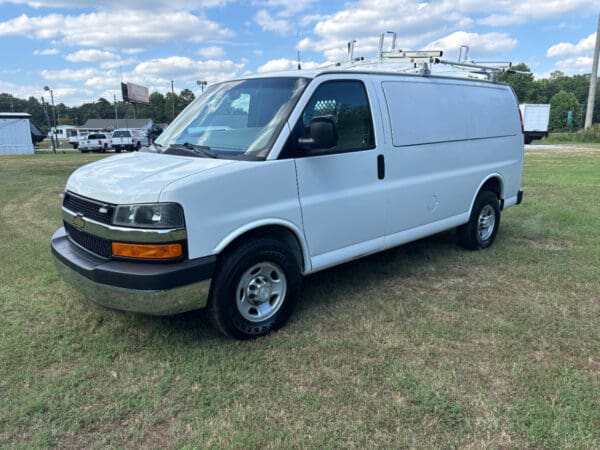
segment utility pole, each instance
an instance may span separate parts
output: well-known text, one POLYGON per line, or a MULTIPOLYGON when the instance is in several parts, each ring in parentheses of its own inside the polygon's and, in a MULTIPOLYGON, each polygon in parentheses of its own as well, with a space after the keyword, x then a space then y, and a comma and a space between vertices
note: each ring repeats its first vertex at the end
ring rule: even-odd
POLYGON ((56 153, 56 149, 54 141, 54 137, 52 133, 52 124, 49 118, 49 117, 46 104, 43 96, 42 95, 41 100, 41 101, 45 117, 49 127, 51 140, 51 144, 53 152, 56 153))
POLYGON ((175 116, 175 103, 174 86, 174 82, 175 81, 171 80, 171 84, 172 102, 172 120, 174 120, 175 116))
POLYGON ((48 86, 45 86, 44 89, 45 91, 49 91, 51 96, 52 112, 53 119, 54 125, 54 129, 51 135, 55 138, 52 142, 52 144, 53 152, 56 153, 57 141, 57 128, 55 109, 54 103, 53 92, 48 86))
POLYGON ((592 72, 590 76, 590 85, 589 89, 587 109, 586 111, 585 128, 591 127, 593 118, 594 109, 596 93, 596 88, 598 80, 597 74, 598 70, 599 57, 600 49, 600 14, 599 16, 598 25, 596 35, 596 39, 595 46, 592 69, 592 72))
POLYGON ((119 128, 118 125, 118 111, 117 107, 116 94, 112 94, 114 95, 114 99, 115 115, 115 129, 119 128))

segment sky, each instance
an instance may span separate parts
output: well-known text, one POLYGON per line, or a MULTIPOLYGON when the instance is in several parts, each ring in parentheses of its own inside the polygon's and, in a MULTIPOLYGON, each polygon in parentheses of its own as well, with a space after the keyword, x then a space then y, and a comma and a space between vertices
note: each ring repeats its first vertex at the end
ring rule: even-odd
POLYGON ((53 91, 56 102, 74 106, 103 97, 111 101, 116 96, 120 100, 120 81, 136 83, 163 94, 170 90, 172 79, 176 93, 187 88, 199 95, 198 79, 213 83, 245 74, 297 68, 297 51, 305 69, 345 59, 348 40, 356 40, 355 56, 375 57, 380 34, 389 31, 397 32, 397 47, 408 50, 441 49, 447 59, 456 59, 461 45, 470 45, 470 57, 475 60, 525 62, 537 78, 547 77, 552 71, 559 70, 568 75, 590 73, 600 6, 600 0, 361 0, 349 1, 327 0, 109 0, 94 2, 82 0, 0 0, 0 91, 22 98, 47 96, 42 87, 49 86, 53 91))

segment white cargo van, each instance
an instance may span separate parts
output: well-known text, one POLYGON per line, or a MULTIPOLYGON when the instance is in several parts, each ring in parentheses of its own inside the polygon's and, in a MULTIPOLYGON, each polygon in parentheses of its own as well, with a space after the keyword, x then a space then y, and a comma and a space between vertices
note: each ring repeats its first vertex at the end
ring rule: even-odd
POLYGON ((65 279, 92 301, 110 308, 162 315, 206 307, 219 330, 238 339, 263 335, 282 326, 290 316, 298 295, 302 276, 455 227, 460 245, 470 249, 489 248, 497 235, 501 211, 522 201, 523 135, 517 102, 511 87, 495 82, 431 75, 429 58, 414 74, 391 73, 384 64, 348 64, 315 71, 303 71, 247 77, 213 85, 180 114, 148 150, 109 158, 78 168, 67 181, 62 209, 64 226, 53 235, 51 244, 57 267, 65 279))

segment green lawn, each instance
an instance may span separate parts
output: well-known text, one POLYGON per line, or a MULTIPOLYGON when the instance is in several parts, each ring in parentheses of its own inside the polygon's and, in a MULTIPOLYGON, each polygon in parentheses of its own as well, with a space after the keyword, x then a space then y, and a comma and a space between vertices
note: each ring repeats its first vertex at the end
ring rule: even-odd
POLYGON ((523 205, 506 210, 495 245, 487 251, 469 252, 459 249, 451 231, 312 276, 304 281, 300 304, 287 327, 271 336, 246 343, 226 339, 212 329, 202 311, 163 319, 105 310, 86 301, 59 279, 51 259, 48 239, 61 222, 59 194, 71 170, 101 155, 47 154, 23 157, 0 157, 0 448, 73 447, 183 448, 206 447, 266 448, 463 447, 563 447, 600 448, 600 147, 580 150, 527 150, 523 205))

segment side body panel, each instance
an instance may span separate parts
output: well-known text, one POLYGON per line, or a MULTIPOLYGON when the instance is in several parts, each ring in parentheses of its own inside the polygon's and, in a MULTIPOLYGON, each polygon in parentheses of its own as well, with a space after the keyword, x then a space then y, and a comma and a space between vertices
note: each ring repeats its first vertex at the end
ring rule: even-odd
POLYGON ((392 140, 386 151, 386 179, 388 186, 390 207, 386 235, 386 247, 396 245, 459 225, 467 221, 473 201, 481 185, 491 177, 500 178, 503 190, 502 198, 515 198, 520 188, 523 159, 523 143, 516 101, 510 88, 503 85, 429 78, 408 78, 404 80, 381 77, 381 101, 387 108, 392 140))

